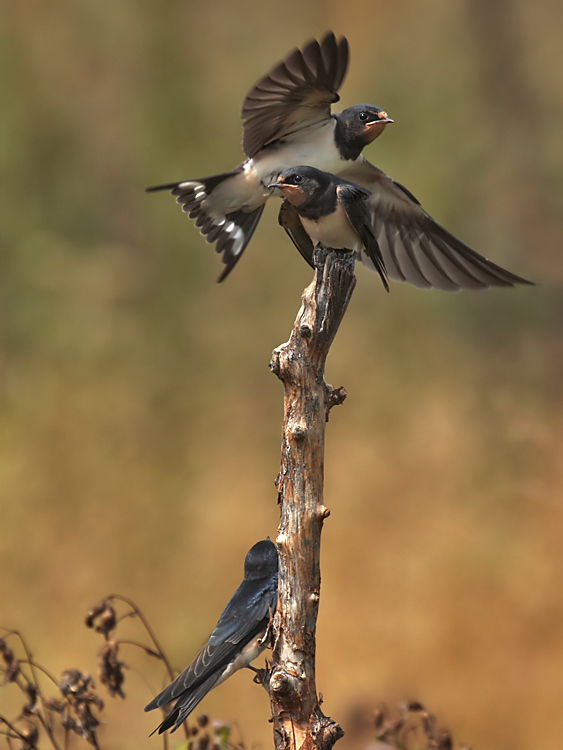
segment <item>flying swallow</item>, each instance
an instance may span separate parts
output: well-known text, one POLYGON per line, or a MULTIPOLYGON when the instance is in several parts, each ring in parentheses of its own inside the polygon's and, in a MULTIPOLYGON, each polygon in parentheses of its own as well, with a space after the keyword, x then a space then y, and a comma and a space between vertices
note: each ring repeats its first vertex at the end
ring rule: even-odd
POLYGON ((244 579, 226 606, 207 643, 187 668, 164 690, 145 707, 144 711, 150 711, 177 700, 172 710, 157 728, 159 735, 173 726, 173 733, 201 701, 209 691, 231 676, 235 671, 248 666, 265 649, 270 618, 276 607, 278 580, 278 558, 275 545, 268 538, 255 544, 246 555, 244 566, 244 579))
POLYGON ((281 191, 285 199, 280 210, 279 221, 301 253, 302 245, 311 249, 311 255, 305 258, 312 263, 312 247, 319 244, 326 248, 349 251, 359 254, 363 253, 380 276, 385 289, 389 292, 384 261, 372 227, 371 215, 367 207, 370 192, 355 184, 310 166, 297 166, 282 173, 272 185, 281 191))
POLYGON ((339 100, 338 90, 347 71, 349 50, 346 38, 337 39, 331 31, 321 41, 311 40, 301 49, 295 49, 256 84, 247 95, 242 105, 243 133, 243 148, 248 158, 231 171, 199 179, 151 187, 149 191, 168 189, 210 243, 214 243, 225 267, 218 280, 223 281, 240 258, 258 223, 266 202, 274 191, 269 186, 282 171, 299 164, 307 164, 337 174, 357 161, 363 148, 377 138, 391 120, 383 110, 373 105, 363 104, 350 107, 337 114, 331 114, 331 105, 339 100))

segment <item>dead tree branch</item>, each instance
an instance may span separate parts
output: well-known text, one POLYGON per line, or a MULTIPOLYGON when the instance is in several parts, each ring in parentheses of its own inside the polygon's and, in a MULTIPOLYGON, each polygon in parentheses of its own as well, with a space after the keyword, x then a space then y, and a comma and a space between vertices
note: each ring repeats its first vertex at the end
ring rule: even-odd
POLYGON ((329 513, 323 502, 324 446, 325 426, 332 406, 342 403, 346 395, 344 388, 334 389, 324 381, 325 361, 355 286, 354 261, 352 256, 316 248, 315 253, 315 278, 302 295, 302 304, 288 342, 274 350, 270 368, 284 384, 284 415, 281 463, 277 484, 281 515, 277 541, 280 558, 278 607, 274 621, 274 645, 269 681, 276 750, 329 750, 343 734, 341 727, 322 713, 315 683, 315 636, 320 590, 320 541, 322 526, 329 513))

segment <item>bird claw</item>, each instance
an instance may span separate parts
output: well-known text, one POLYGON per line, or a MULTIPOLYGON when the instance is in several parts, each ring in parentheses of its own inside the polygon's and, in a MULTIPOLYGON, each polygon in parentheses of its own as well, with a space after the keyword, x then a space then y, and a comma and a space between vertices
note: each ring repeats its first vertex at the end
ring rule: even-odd
POLYGON ((260 685, 264 686, 267 678, 268 672, 268 668, 264 668, 260 669, 255 669, 255 674, 253 678, 253 682, 260 685))

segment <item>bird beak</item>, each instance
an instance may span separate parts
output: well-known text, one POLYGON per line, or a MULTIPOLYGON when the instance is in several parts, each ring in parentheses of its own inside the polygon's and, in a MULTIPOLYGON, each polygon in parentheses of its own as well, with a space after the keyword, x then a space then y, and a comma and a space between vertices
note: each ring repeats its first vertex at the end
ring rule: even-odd
POLYGON ((277 181, 266 186, 269 188, 276 188, 283 191, 283 190, 288 189, 299 189, 299 186, 297 185, 285 183, 282 181, 277 181))
POLYGON ((364 127, 364 133, 367 141, 369 144, 382 134, 387 124, 395 122, 391 118, 390 119, 384 111, 377 114, 379 119, 366 123, 364 127))
POLYGON ((378 119, 368 123, 367 122, 365 128, 369 128, 375 125, 382 124, 394 123, 394 120, 388 117, 387 113, 383 111, 378 113, 378 119))

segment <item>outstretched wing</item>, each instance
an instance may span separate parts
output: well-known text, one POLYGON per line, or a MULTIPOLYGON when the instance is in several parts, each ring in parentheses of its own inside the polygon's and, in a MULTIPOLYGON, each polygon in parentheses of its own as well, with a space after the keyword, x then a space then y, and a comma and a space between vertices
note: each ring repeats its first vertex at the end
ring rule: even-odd
POLYGON ((330 117, 330 105, 340 99, 337 93, 346 73, 348 62, 348 41, 343 37, 338 40, 330 31, 320 42, 313 40, 306 44, 302 50, 296 49, 259 81, 247 95, 242 105, 243 133, 243 148, 248 157, 254 157, 263 147, 280 138, 287 137, 298 131, 324 121, 330 117))
MULTIPOLYGON (((384 259, 389 278, 395 281, 405 281, 417 287, 428 288, 434 287, 447 291, 458 291, 462 289, 485 289, 493 286, 512 287, 518 284, 533 284, 528 281, 511 273, 483 257, 455 237, 425 212, 418 201, 408 190, 363 158, 340 175, 372 191, 367 205, 371 215, 373 229, 384 259)), ((371 259, 364 254, 360 257, 366 266, 371 267, 371 259)))
POLYGON ((363 253, 367 256, 381 277, 384 287, 388 292, 387 274, 383 257, 372 227, 371 218, 367 205, 369 193, 359 186, 349 183, 341 183, 336 188, 338 197, 350 223, 360 238, 364 247, 363 253))

